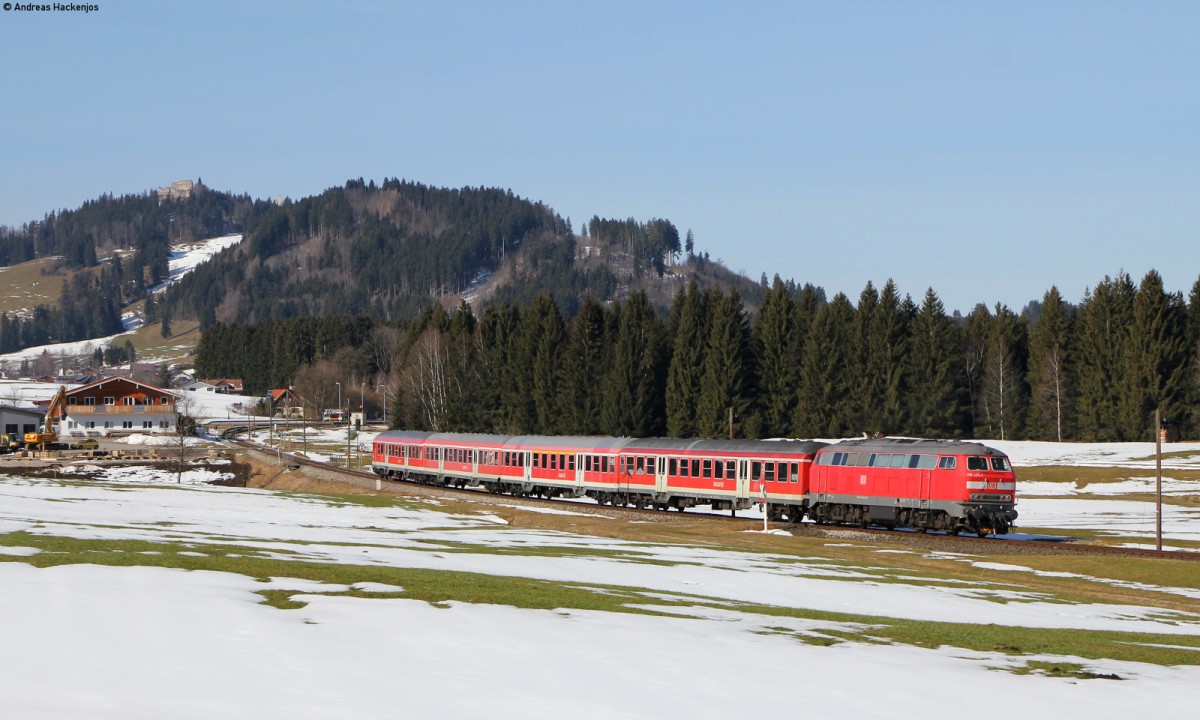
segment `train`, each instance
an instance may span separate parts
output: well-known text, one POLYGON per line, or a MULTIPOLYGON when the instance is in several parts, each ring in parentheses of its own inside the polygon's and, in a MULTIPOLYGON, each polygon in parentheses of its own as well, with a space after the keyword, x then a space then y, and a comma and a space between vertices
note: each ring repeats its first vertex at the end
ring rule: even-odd
POLYGON ((458 487, 480 487, 494 493, 546 497, 590 498, 601 504, 681 511, 701 505, 734 512, 762 502, 771 521, 799 523, 806 518, 818 524, 880 527, 984 535, 1005 535, 1016 521, 1015 472, 1006 454, 978 442, 900 438, 859 439, 830 443, 808 440, 737 440, 469 434, 394 430, 382 433, 373 439, 371 468, 379 477, 458 487))

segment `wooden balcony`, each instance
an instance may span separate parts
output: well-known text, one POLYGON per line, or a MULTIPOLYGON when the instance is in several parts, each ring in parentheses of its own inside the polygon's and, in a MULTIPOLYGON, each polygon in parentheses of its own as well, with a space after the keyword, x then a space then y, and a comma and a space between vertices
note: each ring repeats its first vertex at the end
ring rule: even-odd
POLYGON ((170 414, 175 412, 174 403, 165 405, 161 404, 141 405, 66 405, 66 411, 68 415, 85 414, 127 415, 132 414, 170 414))

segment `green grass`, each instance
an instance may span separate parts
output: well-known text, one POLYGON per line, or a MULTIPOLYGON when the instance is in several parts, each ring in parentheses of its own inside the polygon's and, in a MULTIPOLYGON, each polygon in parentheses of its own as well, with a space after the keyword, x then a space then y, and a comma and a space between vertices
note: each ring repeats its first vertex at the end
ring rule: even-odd
POLYGON ((22 311, 32 313, 35 306, 42 304, 56 308, 60 296, 65 273, 57 275, 43 275, 41 271, 57 261, 46 258, 4 267, 0 272, 0 298, 0 312, 11 313, 22 311))
POLYGON ((1165 665, 1200 665, 1200 636, 1008 627, 981 622, 968 624, 918 621, 734 602, 680 593, 666 593, 631 587, 556 582, 464 572, 314 562, 278 559, 279 550, 266 551, 233 544, 160 543, 143 541, 84 540, 19 532, 0 535, 0 545, 38 548, 40 552, 31 556, 0 556, 0 562, 21 562, 42 568, 83 563, 120 567, 145 566, 235 573, 265 581, 272 577, 298 578, 342 587, 370 581, 403 589, 379 593, 331 587, 330 592, 262 590, 263 603, 284 610, 305 607, 299 596, 318 594, 371 598, 401 598, 424 601, 439 606, 452 602, 505 605, 527 609, 590 610, 688 618, 683 609, 697 607, 730 610, 767 617, 787 617, 829 623, 832 627, 809 634, 777 629, 809 644, 826 645, 842 642, 891 643, 933 648, 947 646, 1012 655, 1050 655, 1143 662, 1165 665))

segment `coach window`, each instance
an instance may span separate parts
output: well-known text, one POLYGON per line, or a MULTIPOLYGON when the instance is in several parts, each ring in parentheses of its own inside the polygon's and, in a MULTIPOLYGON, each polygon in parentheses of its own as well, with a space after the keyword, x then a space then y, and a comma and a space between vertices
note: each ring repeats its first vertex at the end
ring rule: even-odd
POLYGON ((713 475, 713 479, 724 479, 724 463, 719 460, 714 462, 713 475))
POLYGON ((767 462, 765 466, 765 472, 763 478, 764 481, 769 482, 773 482, 775 478, 775 462, 767 462))
POLYGON ((760 461, 752 461, 751 466, 751 480, 757 480, 761 479, 762 475, 763 463, 760 461))
POLYGON ((645 474, 645 458, 642 456, 638 456, 635 461, 635 474, 645 474))
POLYGON ((707 459, 702 461, 702 477, 708 479, 712 479, 712 461, 707 459))
POLYGON ((668 474, 674 476, 678 474, 678 460, 675 458, 670 458, 668 461, 668 474))
POLYGON ((991 459, 992 470, 1000 472, 1006 472, 1011 469, 1005 457, 995 457, 994 455, 991 459))
POLYGON ((967 459, 967 466, 968 470, 980 471, 984 471, 988 470, 988 463, 986 457, 974 456, 969 456, 967 459))
POLYGON ((576 456, 572 454, 568 456, 568 471, 576 471, 576 456))
POLYGON ((942 456, 939 461, 938 468, 941 469, 947 469, 951 470, 956 469, 956 456, 942 456))

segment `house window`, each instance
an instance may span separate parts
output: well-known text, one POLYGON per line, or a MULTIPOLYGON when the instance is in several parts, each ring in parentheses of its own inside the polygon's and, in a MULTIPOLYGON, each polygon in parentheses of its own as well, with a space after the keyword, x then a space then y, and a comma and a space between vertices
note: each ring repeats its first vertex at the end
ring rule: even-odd
POLYGON ((159 427, 163 429, 168 429, 169 425, 168 421, 160 421, 159 427))
POLYGON ((143 421, 142 425, 143 429, 151 429, 153 426, 153 422, 151 421, 143 421))
POLYGON ((76 429, 78 426, 76 422, 74 421, 68 421, 68 428, 71 429, 76 429))
POLYGON ((15 435, 18 430, 18 424, 5 424, 5 433, 11 435, 15 435))
POLYGON ((132 421, 123 421, 121 426, 125 429, 132 429, 133 425, 132 421))
POLYGON ((95 427, 95 421, 86 421, 85 424, 85 428, 90 429, 94 429, 95 427))
POLYGON ((67 404, 70 405, 76 405, 77 403, 77 398, 73 396, 67 398, 67 404))
POLYGON ((108 429, 112 427, 112 422, 110 421, 105 421, 104 426, 107 430, 108 429))
POLYGON ((136 404, 136 398, 131 396, 127 396, 123 398, 123 404, 127 406, 131 406, 136 404))
POLYGON ((96 397, 84 397, 84 406, 94 406, 96 403, 96 397))
POLYGON ((160 404, 165 405, 167 405, 169 401, 167 397, 163 396, 165 397, 160 398, 160 404))
POLYGON ((105 396, 103 399, 103 405, 115 405, 115 396, 105 396))

